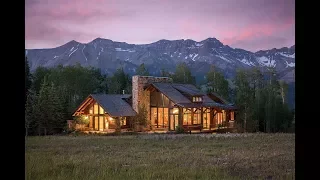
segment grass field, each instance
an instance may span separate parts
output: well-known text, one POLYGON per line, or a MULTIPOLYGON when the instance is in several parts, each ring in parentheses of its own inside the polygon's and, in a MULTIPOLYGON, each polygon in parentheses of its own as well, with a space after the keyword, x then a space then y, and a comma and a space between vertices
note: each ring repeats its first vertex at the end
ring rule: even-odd
POLYGON ((207 134, 181 135, 160 135, 152 134, 150 135, 110 136, 64 136, 26 137, 26 151, 25 155, 26 171, 26 179, 31 180, 64 180, 75 179, 80 180, 106 179, 124 180, 137 179, 142 180, 147 179, 163 179, 170 180, 177 179, 181 180, 188 179, 281 179, 295 179, 295 134, 221 134, 211 135, 207 134))

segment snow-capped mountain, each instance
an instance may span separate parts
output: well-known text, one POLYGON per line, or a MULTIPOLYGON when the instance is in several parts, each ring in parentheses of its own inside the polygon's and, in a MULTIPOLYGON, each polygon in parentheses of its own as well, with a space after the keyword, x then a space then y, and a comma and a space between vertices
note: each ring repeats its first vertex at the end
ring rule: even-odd
POLYGON ((190 39, 184 40, 162 40, 149 44, 138 45, 112 41, 107 39, 98 38, 88 43, 83 43, 71 41, 59 47, 48 49, 27 49, 26 54, 30 64, 31 70, 35 70, 38 66, 51 67, 61 64, 65 66, 79 63, 84 66, 91 66, 100 68, 104 73, 113 73, 118 67, 123 66, 127 73, 134 74, 137 67, 143 62, 153 75, 159 75, 162 68, 173 72, 177 63, 182 62, 186 62, 190 67, 194 75, 202 78, 209 69, 211 64, 222 70, 227 77, 233 77, 237 68, 243 68, 260 67, 263 71, 268 67, 275 67, 281 78, 289 82, 294 82, 295 54, 295 45, 289 48, 285 47, 280 49, 263 50, 256 52, 252 52, 241 49, 233 48, 223 44, 215 38, 209 38, 199 42, 190 39))

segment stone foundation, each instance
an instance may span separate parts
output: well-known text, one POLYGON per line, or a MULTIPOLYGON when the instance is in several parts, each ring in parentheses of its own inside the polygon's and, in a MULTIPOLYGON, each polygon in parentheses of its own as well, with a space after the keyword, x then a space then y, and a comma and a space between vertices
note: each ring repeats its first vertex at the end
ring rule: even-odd
POLYGON ((144 91, 144 87, 149 84, 156 82, 165 82, 167 83, 172 82, 172 78, 167 77, 163 77, 145 76, 141 76, 137 75, 132 77, 132 105, 134 110, 138 113, 138 109, 139 105, 144 105, 146 108, 148 112, 148 119, 150 119, 150 96, 150 92, 148 91, 144 91))

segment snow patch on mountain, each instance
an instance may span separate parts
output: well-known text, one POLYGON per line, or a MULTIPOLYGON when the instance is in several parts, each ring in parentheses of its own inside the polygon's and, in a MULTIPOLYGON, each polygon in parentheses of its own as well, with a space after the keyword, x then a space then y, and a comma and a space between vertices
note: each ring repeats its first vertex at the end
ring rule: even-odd
POLYGON ((196 53, 192 59, 194 62, 195 60, 195 58, 199 55, 197 54, 196 53))
POLYGON ((293 62, 289 63, 286 61, 286 62, 287 67, 295 67, 295 63, 293 62))
MULTIPOLYGON (((76 49, 69 54, 69 58, 76 50, 77 52, 78 48, 76 49)), ((73 48, 72 47, 72 49, 73 49, 73 48)))
POLYGON ((244 58, 242 59, 238 59, 239 61, 249 66, 255 66, 253 62, 248 61, 248 60, 244 58))
POLYGON ((260 57, 257 57, 257 60, 259 64, 265 66, 269 67, 273 67, 277 64, 275 64, 275 60, 271 60, 264 56, 260 57))
POLYGON ((116 48, 115 49, 116 51, 120 51, 131 52, 135 52, 135 50, 126 49, 116 48))
POLYGON ((195 43, 195 46, 200 47, 204 45, 201 43, 195 43))
POLYGON ((285 54, 281 52, 279 54, 286 57, 291 58, 295 58, 295 53, 294 53, 291 55, 285 54))
POLYGON ((82 52, 87 62, 87 57, 85 55, 83 51, 84 50, 86 46, 84 44, 83 50, 82 48, 82 52))
POLYGON ((226 61, 231 63, 232 62, 228 59, 220 55, 214 55, 226 61))

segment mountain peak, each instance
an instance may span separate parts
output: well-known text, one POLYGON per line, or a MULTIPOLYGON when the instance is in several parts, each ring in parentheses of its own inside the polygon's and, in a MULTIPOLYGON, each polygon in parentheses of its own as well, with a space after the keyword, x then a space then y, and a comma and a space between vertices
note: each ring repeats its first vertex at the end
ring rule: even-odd
POLYGON ((112 40, 108 39, 106 39, 98 37, 98 38, 95 39, 88 43, 88 44, 93 43, 104 41, 113 42, 112 40))
POLYGON ((72 40, 67 43, 81 43, 76 41, 74 41, 76 40, 72 40))
POLYGON ((295 45, 293 45, 289 48, 295 50, 295 45))
POLYGON ((217 41, 221 42, 219 40, 213 37, 210 37, 208 38, 202 41, 217 41))
POLYGON ((204 39, 206 40, 201 41, 201 43, 210 44, 216 47, 219 47, 224 46, 223 43, 221 43, 218 39, 209 37, 210 38, 204 39))

